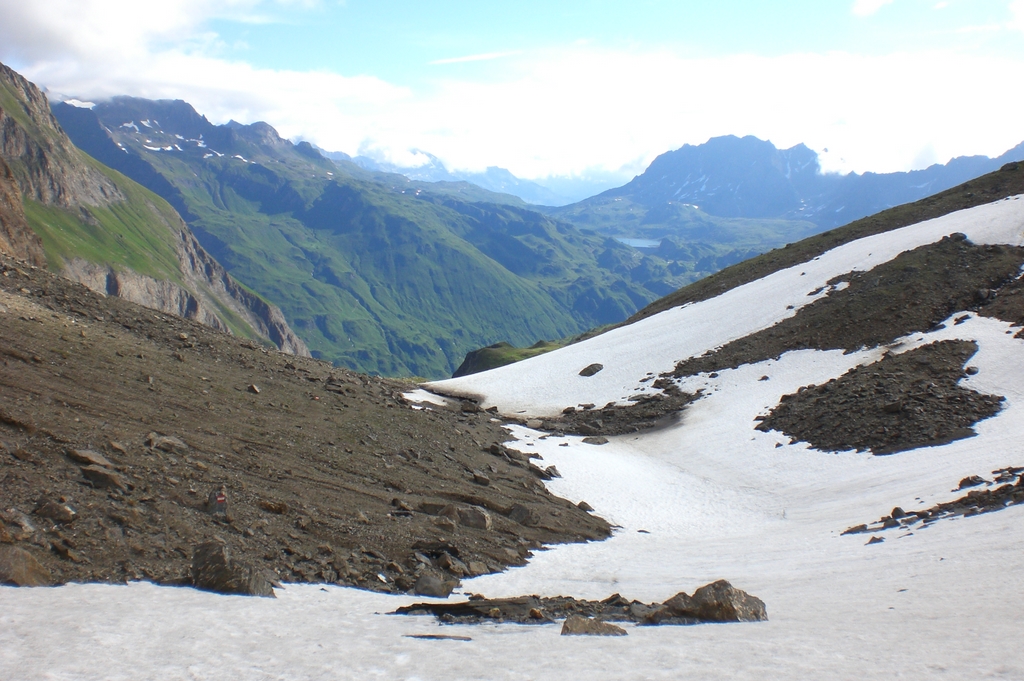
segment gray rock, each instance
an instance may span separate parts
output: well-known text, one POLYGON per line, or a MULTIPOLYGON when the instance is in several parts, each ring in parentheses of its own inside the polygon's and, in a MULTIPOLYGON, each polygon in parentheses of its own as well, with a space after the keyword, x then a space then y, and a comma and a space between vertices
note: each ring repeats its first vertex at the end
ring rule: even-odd
POLYGON ((96 465, 112 469, 116 468, 114 464, 107 459, 102 455, 92 450, 84 449, 69 449, 67 452, 68 457, 78 463, 86 465, 96 465))
POLYGON ((589 436, 584 438, 583 438, 582 442, 593 445, 602 445, 608 443, 609 441, 606 437, 602 436, 589 436))
POLYGON ((590 377, 603 370, 604 366, 599 363, 593 363, 582 369, 579 373, 580 376, 586 377, 590 377))
POLYGON ((698 609, 698 617, 703 620, 717 622, 734 622, 767 621, 767 617, 765 605, 760 599, 733 587, 727 580, 719 580, 700 588, 693 594, 693 601, 698 609))
POLYGON ((123 492, 128 492, 128 483, 126 478, 122 475, 102 466, 94 465, 90 465, 81 468, 83 476, 95 487, 100 488, 114 489, 123 492))
POLYGON ((429 573, 423 573, 416 581, 413 587, 413 593, 417 595, 431 597, 446 598, 450 595, 456 584, 455 582, 444 580, 437 576, 429 573))
POLYGON ((588 635, 611 636, 624 636, 628 634, 624 629, 616 625, 610 623, 577 615, 570 615, 564 622, 561 631, 561 635, 588 635))
POLYGON ((535 525, 538 521, 536 514, 528 507, 520 503, 516 503, 509 509, 508 518, 515 522, 528 527, 535 525))
POLYGON ((233 560, 228 547, 218 542, 207 542, 195 547, 192 564, 192 583, 197 588, 220 593, 269 597, 275 597, 272 585, 262 571, 240 561, 233 560))
POLYGON ((219 488, 210 492, 205 509, 208 513, 226 515, 227 513, 227 499, 225 486, 219 488))
POLYGON ((476 507, 458 508, 458 522, 463 526, 487 531, 491 529, 492 525, 492 520, 490 515, 482 509, 476 507))
POLYGON ((41 564, 28 552, 23 549, 12 546, 0 546, 0 584, 19 586, 49 586, 52 582, 52 578, 48 570, 41 564))

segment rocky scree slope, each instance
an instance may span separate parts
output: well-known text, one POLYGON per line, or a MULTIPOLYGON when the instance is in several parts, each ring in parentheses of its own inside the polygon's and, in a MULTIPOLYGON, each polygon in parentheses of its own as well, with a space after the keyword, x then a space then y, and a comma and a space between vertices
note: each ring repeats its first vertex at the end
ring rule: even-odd
POLYGON ((156 196, 80 152, 67 137, 51 113, 45 95, 14 71, 0 64, 0 211, 0 238, 9 254, 39 265, 44 264, 103 293, 128 298, 145 305, 241 335, 269 340, 288 352, 309 354, 304 345, 291 331, 279 310, 237 284, 202 247, 171 207, 156 196))
POLYGON ((13 260, 0 257, 0 574, 12 580, 9 562, 21 555, 41 582, 148 580, 164 584, 190 583, 193 555, 222 544, 236 563, 276 581, 333 583, 399 593, 415 588, 430 595, 448 591, 462 578, 520 565, 543 544, 600 540, 610 533, 607 522, 548 492, 540 480, 553 474, 503 444, 507 436, 499 420, 470 402, 411 405, 403 395, 413 384, 359 375, 317 360, 289 355, 118 298, 101 296, 76 283, 13 260))
POLYGON ((89 153, 160 194, 180 211, 202 242, 241 282, 278 304, 316 356, 356 369, 390 375, 450 376, 468 351, 503 339, 524 346, 546 338, 563 338, 597 325, 619 321, 677 285, 665 263, 605 237, 588 233, 464 183, 417 183, 400 176, 369 172, 343 160, 333 164, 306 143, 291 144, 265 123, 213 125, 184 102, 116 98, 88 110, 61 103, 53 110, 72 138, 89 153))

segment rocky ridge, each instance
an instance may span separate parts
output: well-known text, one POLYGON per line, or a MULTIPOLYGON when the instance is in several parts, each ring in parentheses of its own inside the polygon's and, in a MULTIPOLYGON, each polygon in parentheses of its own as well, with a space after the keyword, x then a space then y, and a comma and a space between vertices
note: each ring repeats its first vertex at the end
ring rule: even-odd
POLYGON ((71 220, 82 227, 86 244, 91 230, 104 229, 94 212, 98 208, 127 206, 129 193, 118 185, 131 180, 115 178, 71 143, 51 112, 45 95, 34 85, 9 68, 0 63, 0 250, 37 266, 49 263, 53 268, 103 294, 119 296, 161 311, 187 317, 221 330, 232 329, 225 313, 236 317, 236 331, 246 331, 273 342, 282 350, 306 356, 309 351, 287 324, 279 309, 239 286, 200 245, 183 221, 169 207, 163 212, 153 205, 161 200, 152 195, 144 200, 151 205, 135 207, 147 215, 147 230, 168 231, 174 243, 178 281, 158 278, 94 258, 46 256, 41 240, 21 203, 28 201, 69 212, 71 220))

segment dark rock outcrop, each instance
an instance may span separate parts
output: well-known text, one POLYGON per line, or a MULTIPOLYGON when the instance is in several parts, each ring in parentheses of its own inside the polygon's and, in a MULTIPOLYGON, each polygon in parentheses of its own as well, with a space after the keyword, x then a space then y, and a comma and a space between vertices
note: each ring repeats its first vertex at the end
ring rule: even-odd
POLYGON ((275 597, 271 583, 261 571, 248 564, 232 559, 229 548, 225 545, 218 542, 207 542, 196 547, 193 557, 192 568, 192 583, 197 588, 220 593, 269 597, 275 597))

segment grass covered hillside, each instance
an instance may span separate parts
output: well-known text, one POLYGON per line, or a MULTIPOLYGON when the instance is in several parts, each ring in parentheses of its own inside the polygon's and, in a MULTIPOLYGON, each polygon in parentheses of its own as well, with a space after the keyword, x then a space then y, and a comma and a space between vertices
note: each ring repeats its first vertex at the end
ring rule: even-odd
POLYGON ((568 224, 524 208, 520 201, 458 183, 415 183, 398 176, 367 172, 349 163, 328 161, 307 143, 291 144, 266 124, 213 126, 185 103, 118 98, 89 110, 60 104, 53 111, 74 140, 95 157, 158 192, 178 209, 205 247, 240 281, 281 307, 290 323, 317 356, 357 370, 392 375, 448 376, 470 350, 502 340, 528 346, 539 339, 567 337, 591 327, 620 321, 680 283, 665 263, 607 237, 584 233, 568 224))

